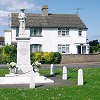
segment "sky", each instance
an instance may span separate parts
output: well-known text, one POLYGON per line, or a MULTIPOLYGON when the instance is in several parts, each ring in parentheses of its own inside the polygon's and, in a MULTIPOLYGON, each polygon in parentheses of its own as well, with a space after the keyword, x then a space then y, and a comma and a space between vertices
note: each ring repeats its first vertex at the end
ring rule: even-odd
POLYGON ((77 9, 79 8, 78 13, 80 17, 87 27, 88 28, 87 35, 88 40, 90 41, 98 39, 100 42, 100 0, 0 0, 0 36, 4 36, 4 30, 8 29, 10 28, 9 24, 9 20, 8 15, 13 12, 18 13, 19 13, 21 8, 25 8, 26 9, 25 12, 28 13, 41 13, 41 9, 43 5, 48 5, 49 9, 49 13, 56 14, 75 14, 77 13, 77 9))

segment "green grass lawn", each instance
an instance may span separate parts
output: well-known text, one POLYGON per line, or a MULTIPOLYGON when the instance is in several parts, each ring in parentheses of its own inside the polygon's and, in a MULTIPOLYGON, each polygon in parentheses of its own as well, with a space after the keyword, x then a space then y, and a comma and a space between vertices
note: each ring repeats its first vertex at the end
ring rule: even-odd
MULTIPOLYGON (((84 73, 84 83, 86 83, 82 86, 68 86, 58 87, 54 86, 56 87, 40 88, 31 89, 23 88, 18 88, 14 89, 10 88, 0 88, 0 100, 100 100, 100 68, 85 68, 83 69, 84 73)), ((68 80, 75 82, 77 82, 77 69, 68 69, 68 80)), ((41 68, 40 73, 44 75, 49 75, 49 70, 47 69, 42 69, 41 68)), ((59 77, 61 77, 62 69, 60 68, 55 70, 55 74, 59 77)), ((5 73, 7 73, 9 72, 5 69, 0 69, 0 76, 4 76, 5 73)))

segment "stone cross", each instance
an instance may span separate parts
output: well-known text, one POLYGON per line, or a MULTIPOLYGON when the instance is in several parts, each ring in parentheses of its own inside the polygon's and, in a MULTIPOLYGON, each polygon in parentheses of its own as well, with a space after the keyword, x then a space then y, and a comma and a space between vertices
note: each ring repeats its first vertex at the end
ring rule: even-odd
POLYGON ((22 34, 20 35, 25 34, 25 24, 26 16, 24 12, 25 9, 21 9, 21 11, 18 16, 20 25, 19 30, 19 35, 22 34))
POLYGON ((50 69, 50 75, 54 75, 54 66, 55 65, 51 64, 50 69))
POLYGON ((80 69, 78 71, 78 86, 81 85, 83 85, 83 71, 84 70, 80 69))
POLYGON ((63 68, 63 73, 62 78, 63 80, 67 80, 67 69, 64 65, 63 68))

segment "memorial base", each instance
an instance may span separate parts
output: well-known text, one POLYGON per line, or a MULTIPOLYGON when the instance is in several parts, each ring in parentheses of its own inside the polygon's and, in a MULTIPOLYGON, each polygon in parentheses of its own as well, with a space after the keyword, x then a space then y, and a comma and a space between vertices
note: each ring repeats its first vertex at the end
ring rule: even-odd
MULTIPOLYGON (((10 73, 12 74, 6 74, 5 77, 0 77, 0 84, 30 84, 31 75, 29 73, 27 77, 27 75, 18 74, 14 74, 10 73)), ((37 71, 35 74, 35 84, 38 83, 54 83, 54 81, 44 76, 41 76, 37 71)))
POLYGON ((16 74, 19 74, 23 76, 29 76, 30 72, 33 71, 33 67, 30 65, 17 65, 16 68, 16 74))

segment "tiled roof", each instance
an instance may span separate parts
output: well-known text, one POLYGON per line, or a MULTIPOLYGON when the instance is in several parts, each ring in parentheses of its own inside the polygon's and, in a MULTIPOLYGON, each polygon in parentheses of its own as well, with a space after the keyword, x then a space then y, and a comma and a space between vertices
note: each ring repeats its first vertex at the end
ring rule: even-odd
MULTIPOLYGON (((46 27, 50 28, 57 27, 55 28, 60 27, 75 28, 81 28, 86 29, 87 28, 85 24, 83 22, 78 15, 74 14, 49 14, 48 16, 44 16, 41 14, 29 14, 31 13, 25 15, 27 15, 26 23, 26 27, 46 27)), ((18 13, 12 13, 11 23, 11 27, 18 27, 19 26, 18 13)))

